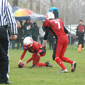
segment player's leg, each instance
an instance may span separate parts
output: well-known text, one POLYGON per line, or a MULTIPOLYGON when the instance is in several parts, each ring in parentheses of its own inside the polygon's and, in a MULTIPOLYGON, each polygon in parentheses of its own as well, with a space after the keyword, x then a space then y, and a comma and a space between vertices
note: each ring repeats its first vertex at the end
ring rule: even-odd
POLYGON ((39 62, 41 57, 40 55, 36 55, 36 60, 35 58, 36 62, 36 67, 39 62))
POLYGON ((38 53, 33 53, 32 57, 33 61, 33 66, 35 64, 36 66, 37 60, 36 62, 37 54, 38 53))
POLYGON ((37 53, 33 53, 32 57, 33 63, 33 65, 29 68, 35 68, 36 67, 36 63, 37 63, 36 59, 37 55, 36 57, 37 53))
POLYGON ((66 57, 62 57, 61 60, 68 63, 72 64, 73 62, 73 61, 66 57))
POLYGON ((32 57, 26 62, 28 63, 33 60, 33 57, 32 57))
POLYGON ((58 39, 58 43, 57 41, 54 48, 54 51, 55 55, 53 55, 53 60, 54 58, 56 62, 62 69, 67 70, 62 61, 59 57, 60 53, 62 49, 62 44, 58 39), (55 52, 55 50, 56 50, 56 51, 55 52))
POLYGON ((33 56, 33 60, 34 64, 32 64, 37 66, 35 67, 39 67, 48 66, 46 67, 50 66, 48 67, 52 66, 50 64, 46 62, 47 63, 39 63, 40 59, 41 56, 36 54, 36 56, 33 56))
POLYGON ((38 62, 37 67, 43 67, 44 66, 49 67, 53 67, 49 62, 48 60, 46 63, 39 63, 38 62))
POLYGON ((66 57, 64 57, 64 54, 68 45, 68 39, 65 39, 65 43, 62 48, 60 55, 61 60, 65 62, 67 62, 71 64, 74 62, 66 57))
POLYGON ((37 67, 42 67, 48 65, 45 63, 39 63, 38 62, 37 67))
POLYGON ((36 54, 38 53, 33 53, 32 60, 33 58, 33 64, 31 68, 33 68, 37 67, 38 62, 39 64, 40 58, 42 56, 38 55, 36 54))
POLYGON ((37 67, 41 67, 46 66, 46 63, 39 63, 40 59, 41 56, 38 54, 37 53, 35 57, 37 57, 35 59, 36 63, 35 63, 37 67))
POLYGON ((27 63, 28 63, 34 59, 34 55, 36 54, 33 53, 31 58, 24 63, 23 68, 25 67, 27 63))
POLYGON ((61 52, 60 55, 61 60, 65 62, 70 63, 72 66, 71 72, 74 72, 76 68, 76 62, 69 59, 70 58, 64 57, 64 54, 66 50, 68 43, 68 39, 65 39, 65 44, 64 44, 61 52))

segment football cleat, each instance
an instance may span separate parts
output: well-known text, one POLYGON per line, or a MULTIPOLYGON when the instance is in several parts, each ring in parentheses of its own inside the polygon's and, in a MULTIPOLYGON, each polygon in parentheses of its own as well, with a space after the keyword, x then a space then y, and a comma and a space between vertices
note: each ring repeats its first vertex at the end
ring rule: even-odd
POLYGON ((53 67, 49 62, 48 60, 46 63, 46 67, 53 67))
POLYGON ((74 72, 76 68, 77 63, 76 62, 75 60, 71 65, 72 69, 71 68, 71 72, 74 72))
POLYGON ((83 48, 82 48, 83 50, 85 49, 83 48))
POLYGON ((34 64, 33 63, 32 67, 29 68, 36 68, 36 65, 34 64))
POLYGON ((67 73, 69 71, 66 69, 60 69, 62 70, 58 72, 60 73, 67 73))

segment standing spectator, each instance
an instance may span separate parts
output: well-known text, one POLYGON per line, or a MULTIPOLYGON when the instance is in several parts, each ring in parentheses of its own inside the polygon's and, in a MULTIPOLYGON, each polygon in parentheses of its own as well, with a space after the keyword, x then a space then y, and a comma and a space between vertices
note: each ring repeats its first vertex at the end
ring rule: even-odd
POLYGON ((48 36, 49 48, 51 51, 53 48, 55 38, 55 36, 54 36, 49 32, 48 36))
POLYGON ((80 19, 79 24, 77 28, 76 34, 78 38, 78 45, 81 44, 82 44, 82 49, 84 49, 84 38, 85 26, 83 24, 83 20, 81 20, 80 19))
POLYGON ((43 43, 43 39, 45 32, 43 30, 42 25, 39 30, 40 39, 41 45, 43 43))
POLYGON ((9 48, 9 38, 8 27, 9 23, 11 26, 12 36, 12 40, 15 40, 17 37, 16 33, 17 34, 18 33, 17 29, 17 25, 13 14, 12 12, 12 8, 7 0, 0 0, 0 84, 10 84, 10 81, 8 81, 9 75, 8 76, 9 66, 9 58, 8 53, 9 55, 8 51, 9 53, 8 48, 9 50, 8 46, 9 48))
POLYGON ((22 28, 20 22, 18 20, 17 25, 18 33, 17 37, 19 37, 17 39, 13 41, 13 45, 12 48, 14 49, 16 42, 17 44, 17 49, 19 49, 21 43, 22 35, 22 28))
POLYGON ((26 22, 24 24, 24 37, 28 37, 26 36, 32 37, 32 31, 33 27, 32 23, 31 23, 29 18, 27 18, 26 22))
POLYGON ((33 40, 37 42, 38 37, 39 33, 39 29, 36 22, 33 23, 34 28, 33 26, 32 36, 33 40))
POLYGON ((22 27, 21 25, 22 30, 22 34, 21 41, 21 48, 23 48, 23 44, 24 34, 24 25, 25 21, 22 21, 22 25, 21 23, 22 27))

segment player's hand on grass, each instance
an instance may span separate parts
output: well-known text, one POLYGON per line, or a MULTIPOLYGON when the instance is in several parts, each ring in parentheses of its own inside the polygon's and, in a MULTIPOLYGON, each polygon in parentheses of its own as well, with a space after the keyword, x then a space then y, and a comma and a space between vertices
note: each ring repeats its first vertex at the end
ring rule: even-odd
POLYGON ((18 63, 18 67, 21 68, 23 68, 24 63, 22 63, 21 59, 18 63))
POLYGON ((22 62, 21 59, 18 63, 18 65, 22 62))
POLYGON ((26 66, 27 62, 25 62, 23 66, 23 68, 26 66))

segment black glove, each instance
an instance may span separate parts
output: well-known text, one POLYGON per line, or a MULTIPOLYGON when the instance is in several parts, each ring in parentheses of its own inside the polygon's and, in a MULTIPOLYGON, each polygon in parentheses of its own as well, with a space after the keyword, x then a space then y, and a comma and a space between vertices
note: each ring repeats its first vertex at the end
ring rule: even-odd
POLYGON ((40 55, 44 53, 46 53, 46 47, 39 48, 43 51, 40 52, 40 55))

